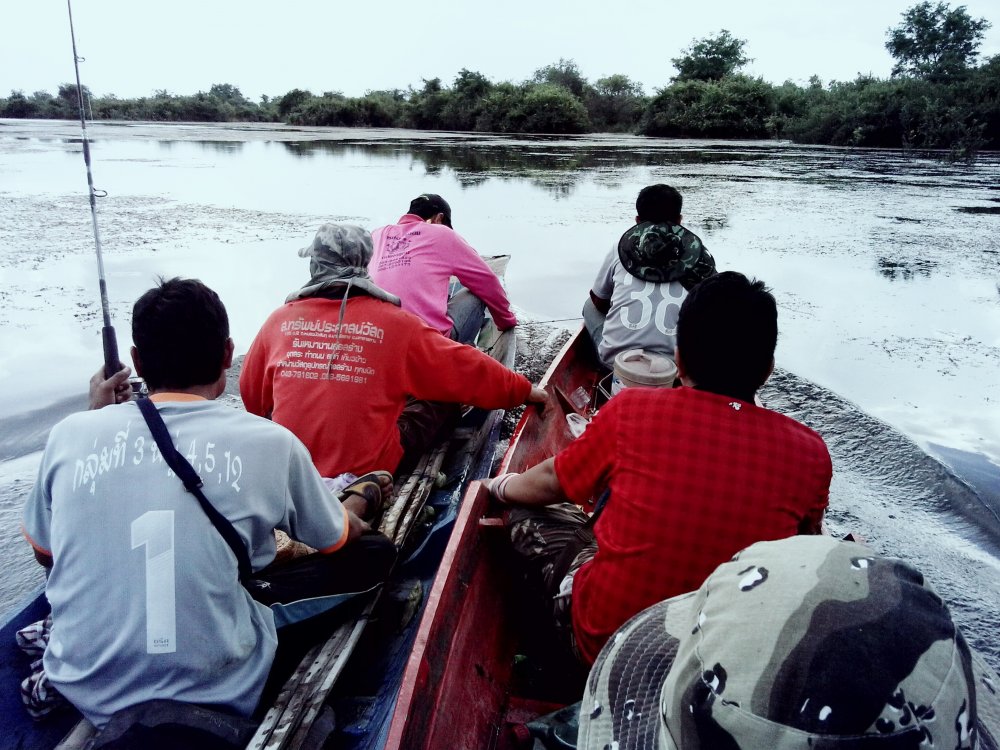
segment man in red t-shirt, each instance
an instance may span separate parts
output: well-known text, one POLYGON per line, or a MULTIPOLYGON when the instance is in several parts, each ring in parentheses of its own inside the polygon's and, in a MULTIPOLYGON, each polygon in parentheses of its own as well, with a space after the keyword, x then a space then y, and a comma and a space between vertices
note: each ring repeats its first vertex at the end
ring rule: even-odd
POLYGON ((558 455, 521 474, 502 475, 490 483, 494 497, 516 506, 507 513, 514 547, 541 575, 547 594, 553 598, 556 626, 566 630, 576 655, 591 664, 610 635, 632 616, 656 602, 697 588, 714 568, 751 543, 819 532, 827 503, 832 469, 828 450, 819 434, 790 418, 755 405, 754 396, 773 370, 777 328, 776 303, 764 284, 727 271, 697 284, 680 307, 675 358, 683 387, 675 389, 628 388, 602 408, 582 435, 558 455), (611 490, 605 508, 591 530, 580 504, 588 507, 606 489, 611 490))

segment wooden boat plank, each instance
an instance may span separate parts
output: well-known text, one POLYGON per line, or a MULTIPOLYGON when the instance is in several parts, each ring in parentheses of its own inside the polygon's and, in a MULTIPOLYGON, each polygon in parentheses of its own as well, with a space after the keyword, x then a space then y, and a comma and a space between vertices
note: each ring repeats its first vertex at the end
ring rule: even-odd
POLYGON ((497 732, 495 706, 502 699, 509 683, 514 644, 505 634, 502 621, 483 600, 506 583, 499 565, 485 563, 483 558, 493 558, 497 552, 492 530, 481 532, 477 522, 487 507, 490 496, 482 483, 474 482, 465 498, 438 576, 434 582, 408 663, 385 748, 450 747, 485 747, 481 738, 497 732), (484 655, 482 647, 489 647, 491 652, 484 655))
POLYGON ((553 402, 544 417, 535 410, 527 410, 513 433, 510 444, 501 464, 500 472, 520 472, 541 461, 554 455, 572 440, 566 418, 567 413, 580 413, 579 402, 589 403, 596 390, 599 376, 599 367, 586 330, 581 326, 562 348, 538 384, 553 396, 553 402))
POLYGON ((343 670, 361 636, 376 602, 374 598, 363 614, 353 625, 345 641, 338 647, 329 648, 329 642, 313 666, 317 684, 309 693, 303 704, 301 718, 288 743, 275 746, 277 748, 298 748, 303 747, 312 727, 333 687, 343 670))
POLYGON ((274 704, 268 711, 257 730, 247 745, 248 750, 276 750, 280 748, 297 747, 296 738, 302 733, 307 733, 319 710, 340 674, 361 634, 375 604, 374 596, 359 616, 341 625, 322 643, 315 645, 305 656, 291 677, 287 680, 274 704))
MULTIPOLYGON (((439 747, 496 748, 505 724, 518 635, 508 622, 512 584, 505 555, 506 537, 502 520, 490 511, 490 496, 484 484, 474 481, 463 499, 456 525, 433 585, 407 666, 384 750, 419 750, 439 747)), ((565 421, 568 410, 579 414, 577 390, 583 388, 588 403, 597 383, 599 370, 587 334, 581 329, 566 344, 539 383, 551 394, 560 389, 567 397, 555 401, 545 415, 534 409, 526 410, 513 435, 499 471, 519 471, 556 452, 573 438, 565 421)), ((553 707, 558 704, 519 699, 513 706, 553 707)), ((524 718, 527 711, 515 712, 511 715, 524 718)))
POLYGON ((97 731, 93 724, 85 719, 80 719, 74 726, 67 736, 56 745, 55 750, 84 750, 88 745, 92 738, 96 735, 97 731))

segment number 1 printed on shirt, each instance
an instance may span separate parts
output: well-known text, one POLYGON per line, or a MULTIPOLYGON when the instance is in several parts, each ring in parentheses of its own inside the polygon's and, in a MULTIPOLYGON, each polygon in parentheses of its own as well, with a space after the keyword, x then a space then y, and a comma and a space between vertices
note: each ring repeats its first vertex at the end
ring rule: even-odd
POLYGON ((146 623, 146 652, 150 654, 174 653, 176 649, 176 600, 174 532, 174 511, 170 510, 147 511, 131 523, 131 549, 145 546, 145 569, 146 591, 145 601, 146 623))

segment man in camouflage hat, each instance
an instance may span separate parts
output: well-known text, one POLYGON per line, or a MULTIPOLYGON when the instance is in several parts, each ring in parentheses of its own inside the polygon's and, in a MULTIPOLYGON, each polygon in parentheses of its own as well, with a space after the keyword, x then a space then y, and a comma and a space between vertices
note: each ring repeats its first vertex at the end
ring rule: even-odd
POLYGON ((672 357, 674 352, 676 325, 681 302, 693 285, 715 273, 715 261, 696 235, 681 225, 682 195, 674 188, 663 184, 653 184, 640 191, 636 204, 635 225, 628 228, 603 262, 583 311, 584 320, 602 362, 611 369, 619 352, 637 349, 672 357))
POLYGON ((717 568, 697 590, 656 604, 630 620, 612 636, 591 669, 580 711, 580 750, 823 750, 996 749, 1000 706, 996 674, 968 646, 941 599, 925 583, 922 575, 903 561, 880 556, 864 545, 823 537, 799 537, 751 545, 717 568))

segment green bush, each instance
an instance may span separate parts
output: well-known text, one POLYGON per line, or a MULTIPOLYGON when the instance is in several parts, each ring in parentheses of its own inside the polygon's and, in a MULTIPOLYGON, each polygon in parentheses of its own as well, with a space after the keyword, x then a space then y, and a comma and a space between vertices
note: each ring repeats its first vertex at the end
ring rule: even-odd
POLYGON ((564 87, 551 84, 541 84, 530 87, 525 93, 522 103, 524 118, 523 128, 525 132, 551 134, 588 132, 592 129, 587 110, 579 99, 564 87))
POLYGON ((775 93, 773 87, 762 80, 743 76, 731 76, 716 82, 700 80, 681 81, 659 92, 650 102, 643 115, 640 127, 641 133, 654 136, 684 137, 759 138, 768 134, 768 124, 775 111, 775 93))
POLYGON ((525 132, 524 96, 524 87, 517 87, 510 83, 505 82, 497 85, 481 100, 480 111, 475 124, 475 130, 486 132, 525 132))
POLYGON ((381 91, 367 92, 361 99, 357 100, 359 124, 369 127, 401 127, 408 118, 408 105, 401 91, 395 90, 393 91, 381 91))
POLYGON ((648 102, 643 93, 641 85, 623 75, 617 74, 599 80, 592 86, 588 86, 585 92, 584 100, 591 123, 595 129, 605 132, 629 132, 635 129, 648 102))
POLYGON ((298 125, 327 126, 332 127, 336 126, 351 127, 358 125, 360 120, 360 110, 356 100, 349 99, 341 94, 329 92, 320 97, 311 97, 289 115, 289 122, 298 125))

